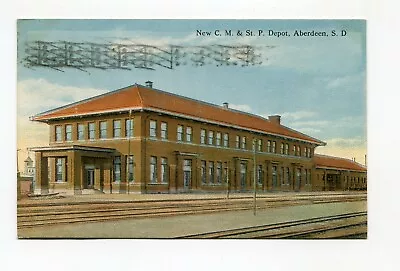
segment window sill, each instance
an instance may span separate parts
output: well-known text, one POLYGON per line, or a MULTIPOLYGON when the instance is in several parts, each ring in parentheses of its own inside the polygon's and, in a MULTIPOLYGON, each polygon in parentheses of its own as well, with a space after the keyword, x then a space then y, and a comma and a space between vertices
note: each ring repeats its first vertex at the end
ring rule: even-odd
POLYGON ((155 186, 168 185, 168 183, 148 183, 147 185, 155 186))

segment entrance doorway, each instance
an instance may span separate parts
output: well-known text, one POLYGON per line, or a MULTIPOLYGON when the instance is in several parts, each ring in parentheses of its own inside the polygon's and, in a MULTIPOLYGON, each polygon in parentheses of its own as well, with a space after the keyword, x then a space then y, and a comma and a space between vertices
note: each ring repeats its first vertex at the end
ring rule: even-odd
POLYGON ((94 169, 87 169, 86 176, 87 176, 86 183, 86 188, 89 189, 93 189, 94 187, 94 180, 95 178, 94 169))
POLYGON ((299 191, 300 190, 301 182, 301 169, 299 168, 297 168, 296 171, 295 187, 295 191, 299 191))
POLYGON ((186 159, 184 160, 183 171, 183 187, 185 191, 191 190, 190 189, 191 185, 192 167, 192 161, 188 159, 186 159))
POLYGON ((241 163, 240 166, 240 187, 241 191, 244 191, 246 188, 246 177, 247 167, 246 163, 241 163))

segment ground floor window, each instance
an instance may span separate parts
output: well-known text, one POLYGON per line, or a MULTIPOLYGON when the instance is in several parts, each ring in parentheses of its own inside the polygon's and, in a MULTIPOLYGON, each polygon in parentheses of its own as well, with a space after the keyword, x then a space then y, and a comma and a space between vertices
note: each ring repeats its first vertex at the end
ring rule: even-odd
POLYGON ((151 157, 150 158, 150 183, 157 183, 157 158, 153 156, 151 157))
POLYGON ((286 169, 285 182, 287 185, 290 185, 290 170, 288 166, 286 169))
POLYGON ((168 162, 167 158, 161 158, 161 182, 164 183, 168 183, 168 162))
POLYGON ((63 175, 64 177, 64 169, 63 171, 64 163, 64 158, 56 158, 56 182, 64 182, 63 175))
POLYGON ((214 162, 210 161, 209 164, 209 183, 214 183, 214 162))
POLYGON ((216 175, 217 183, 220 184, 221 184, 222 180, 222 164, 221 162, 217 162, 217 170, 216 175))
POLYGON ((134 157, 135 156, 131 155, 129 156, 128 156, 126 161, 127 177, 127 181, 129 182, 133 182, 135 181, 134 176, 134 157))
POLYGON ((121 180, 121 157, 119 156, 115 156, 117 157, 114 157, 113 165, 114 173, 114 182, 115 182, 119 183, 121 180))
POLYGON ((202 160, 201 163, 201 180, 204 185, 206 182, 206 161, 202 160))
POLYGON ((263 174, 262 173, 262 165, 258 165, 257 170, 257 180, 258 184, 262 185, 263 174))

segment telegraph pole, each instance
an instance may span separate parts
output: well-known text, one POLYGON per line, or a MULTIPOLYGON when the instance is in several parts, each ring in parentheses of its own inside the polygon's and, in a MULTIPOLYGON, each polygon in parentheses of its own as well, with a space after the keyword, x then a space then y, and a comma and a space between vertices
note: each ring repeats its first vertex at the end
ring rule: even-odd
MULTIPOLYGON (((131 135, 132 127, 131 114, 132 110, 130 108, 129 113, 129 123, 128 140, 128 175, 127 192, 128 196, 129 195, 130 189, 130 178, 131 180, 130 176, 131 176, 129 171, 130 169, 131 160, 132 160, 131 157, 130 151, 131 135)), ((132 162, 132 171, 134 167, 133 166, 133 161, 132 162)))
POLYGON ((253 142, 253 178, 254 194, 253 211, 254 217, 256 214, 256 140, 254 137, 253 142))
POLYGON ((229 184, 229 160, 227 163, 227 199, 229 199, 229 194, 230 192, 229 189, 230 191, 229 187, 230 189, 229 184))

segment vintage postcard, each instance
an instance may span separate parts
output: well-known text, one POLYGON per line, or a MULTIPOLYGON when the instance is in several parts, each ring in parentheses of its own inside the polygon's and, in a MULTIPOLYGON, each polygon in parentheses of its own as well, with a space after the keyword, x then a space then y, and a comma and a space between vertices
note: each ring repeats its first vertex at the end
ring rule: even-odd
POLYGON ((18 239, 68 238, 225 239, 367 239, 366 64, 366 20, 78 20, 34 19, 18 20, 17 141, 17 182, 18 188, 17 217, 18 239))

